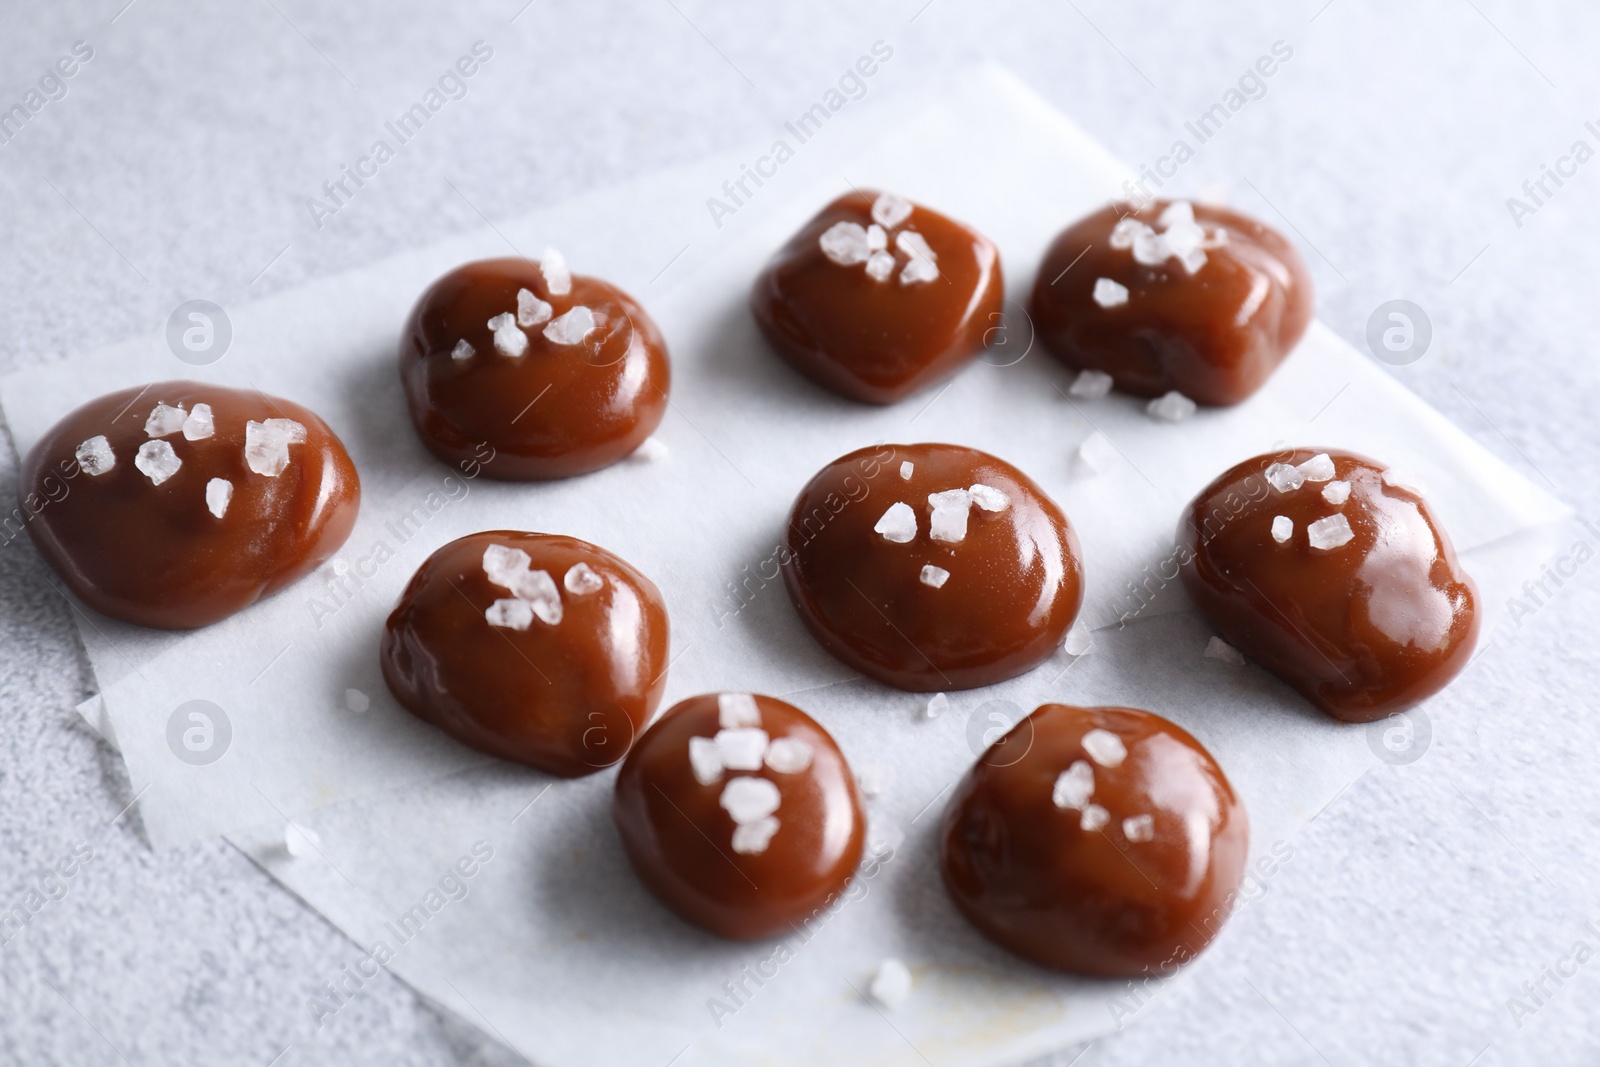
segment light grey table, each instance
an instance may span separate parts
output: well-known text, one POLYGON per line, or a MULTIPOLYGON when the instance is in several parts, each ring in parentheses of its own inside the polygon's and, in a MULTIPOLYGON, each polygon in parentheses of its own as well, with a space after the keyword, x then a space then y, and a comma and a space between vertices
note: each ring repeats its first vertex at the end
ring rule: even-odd
MULTIPOLYGON (((1298 235, 1318 279, 1322 317, 1359 346, 1377 306, 1400 297, 1424 307, 1435 332, 1428 354, 1394 373, 1491 448, 1591 516, 1600 516, 1600 434, 1595 428, 1600 260, 1600 120, 1600 11, 1573 4, 1536 11, 1508 0, 1243 0, 1222 4, 816 0, 747 6, 684 0, 601 6, 556 0, 346 5, 260 0, 199 8, 167 0, 0 6, 0 109, 38 104, 0 150, 0 368, 16 368, 155 329, 186 298, 234 304, 484 223, 447 178, 494 220, 632 175, 769 137, 879 38, 895 49, 869 97, 903 95, 977 59, 1000 59, 1129 162, 1157 164, 1277 41, 1293 52, 1180 171, 1173 188, 1190 195, 1211 187, 1298 235), (319 228, 306 201, 365 154, 376 134, 481 38, 494 56, 400 153, 319 228), (47 77, 81 40, 93 54, 57 83, 47 77)), ((1600 966, 1576 942, 1600 954, 1600 835, 1599 734, 1594 693, 1600 564, 1586 564, 1431 708, 1432 744, 1412 763, 1380 767, 1352 786, 1294 843, 1294 855, 1173 996, 1082 1056, 1085 1063, 1594 1063, 1600 1056, 1600 966)), ((32 915, 0 932, 0 1062, 32 1064, 269 1064, 300 1064, 500 1062, 503 1056, 380 976, 319 1032, 308 999, 350 954, 336 931, 220 841, 155 857, 143 844, 120 763, 71 712, 89 683, 69 613, 29 543, 0 546, 0 908, 32 915)), ((16 457, 0 460, 0 497, 14 494, 16 457)))

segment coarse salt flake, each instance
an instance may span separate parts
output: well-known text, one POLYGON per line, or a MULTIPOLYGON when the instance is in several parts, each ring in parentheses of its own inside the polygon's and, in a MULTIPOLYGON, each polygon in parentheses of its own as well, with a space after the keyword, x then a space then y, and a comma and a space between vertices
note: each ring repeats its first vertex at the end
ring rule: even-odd
POLYGON ((490 582, 508 589, 512 588, 517 576, 528 571, 531 566, 531 557, 523 550, 497 544, 491 544, 485 548, 482 558, 482 567, 490 582))
POLYGON ((866 229, 857 222, 841 221, 834 224, 819 236, 819 248, 829 260, 841 266, 851 266, 866 262, 873 253, 866 229))
POLYGON ((305 441, 305 430, 301 424, 288 419, 268 419, 263 422, 247 421, 244 450, 247 466, 255 473, 269 477, 277 477, 289 464, 288 445, 305 441))
POLYGON ((145 432, 149 438, 159 438, 178 432, 186 421, 187 413, 181 405, 175 407, 161 402, 150 412, 145 425, 145 432))
POLYGON ((459 339, 451 351, 451 358, 457 362, 461 362, 471 359, 476 353, 474 346, 464 339, 459 339))
POLYGON ((796 774, 804 771, 813 763, 814 751, 811 745, 802 739, 790 737, 781 737, 771 741, 765 757, 766 766, 775 772, 789 774, 796 774))
POLYGON ((586 596, 599 591, 604 585, 603 579, 586 562, 579 562, 568 569, 563 578, 563 586, 570 593, 577 596, 586 596))
POLYGON ((857 773, 857 780, 864 797, 873 798, 886 794, 893 785, 895 780, 894 768, 886 764, 874 763, 863 766, 857 773))
POLYGON ((1095 784, 1092 765, 1084 760, 1076 760, 1067 769, 1059 774, 1054 784, 1052 792, 1052 803, 1059 808, 1068 809, 1081 809, 1088 801, 1093 792, 1095 784))
POLYGON ((519 327, 532 327, 549 321, 553 312, 552 306, 538 297, 528 289, 522 288, 517 291, 517 307, 516 320, 519 327))
POLYGON ((557 249, 547 247, 544 251, 539 264, 540 270, 545 280, 547 292, 554 295, 565 295, 571 292, 572 276, 564 256, 557 249))
POLYGON ((868 247, 875 252, 888 249, 888 234, 882 226, 875 223, 866 227, 868 247))
POLYGON ((1307 528, 1308 542, 1313 549, 1325 551, 1340 547, 1352 540, 1354 535, 1346 517, 1342 513, 1326 517, 1310 523, 1307 528))
POLYGON ((1103 308, 1111 308, 1127 304, 1129 296, 1129 291, 1126 287, 1112 279, 1101 277, 1096 280, 1093 290, 1093 301, 1103 308))
POLYGON ((1336 480, 1327 483, 1322 492, 1323 499, 1331 505, 1340 506, 1347 501, 1351 493, 1351 483, 1343 480, 1336 480))
POLYGON ((1165 228, 1181 225, 1191 225, 1196 222, 1191 202, 1179 200, 1170 203, 1163 211, 1157 220, 1159 225, 1165 228))
POLYGON ((881 250, 872 252, 866 263, 865 270, 869 277, 878 282, 885 282, 893 273, 895 262, 893 255, 886 251, 881 250))
POLYGON ((1090 803, 1083 808, 1080 819, 1080 828, 1086 832, 1098 832, 1108 825, 1110 820, 1110 815, 1107 809, 1099 805, 1090 803))
POLYGON ((493 333, 493 340, 496 351, 509 358, 520 358, 525 354, 528 344, 527 336, 517 325, 514 314, 507 312, 495 316, 487 321, 487 326, 493 333))
POLYGON ((950 571, 931 564, 923 565, 920 575, 920 581, 924 584, 936 589, 942 588, 950 576, 950 571))
POLYGON ((529 628, 533 620, 532 606, 526 601, 514 598, 502 598, 494 601, 485 612, 485 619, 490 626, 525 631, 529 628))
POLYGON ((1203 658, 1215 660, 1237 666, 1244 665, 1245 659, 1242 653, 1219 637, 1213 636, 1209 640, 1203 654, 1203 658))
POLYGON ((1145 223, 1133 217, 1124 217, 1115 224, 1109 238, 1110 247, 1117 250, 1127 250, 1132 248, 1135 240, 1141 233, 1150 232, 1150 227, 1145 223))
POLYGON ((888 229, 893 229, 908 219, 913 212, 914 206, 907 198, 891 193, 882 193, 875 200, 871 209, 871 216, 876 223, 888 229))
POLYGON ((745 693, 720 693, 717 697, 719 726, 725 729, 736 729, 760 726, 762 721, 759 707, 753 695, 745 693))
POLYGON ((1153 816, 1146 814, 1125 818, 1122 823, 1123 833, 1129 842, 1136 843, 1150 842, 1154 837, 1154 823, 1153 816))
POLYGON ((576 345, 581 343, 589 332, 602 324, 593 311, 585 305, 576 305, 560 316, 551 321, 544 329, 543 336, 553 343, 561 345, 576 345))
POLYGON ((933 695, 927 702, 924 709, 925 717, 929 719, 939 718, 948 709, 950 701, 947 694, 940 692, 933 695))
POLYGON ((874 526, 874 531, 890 542, 900 544, 909 543, 915 538, 917 531, 917 516, 909 504, 902 502, 896 502, 887 509, 874 526))
POLYGON ((896 247, 909 257, 899 276, 900 285, 907 285, 923 282, 931 282, 939 277, 936 255, 922 235, 914 231, 907 230, 899 232, 896 236, 896 247))
POLYGON ((1179 391, 1173 390, 1149 402, 1146 407, 1147 414, 1159 420, 1174 423, 1181 422, 1193 415, 1197 409, 1196 403, 1179 391))
POLYGON ((556 585, 550 574, 544 570, 527 570, 511 575, 510 589, 516 597, 527 602, 534 615, 548 625, 560 624, 565 611, 556 585))
POLYGON ((370 708, 371 702, 370 697, 361 690, 354 688, 346 688, 344 696, 344 702, 347 709, 353 713, 364 713, 370 708))
POLYGON ((688 752, 692 773, 699 784, 707 786, 716 784, 721 778, 724 768, 719 748, 713 739, 701 736, 689 738, 688 752))
POLYGON ((233 492, 233 484, 228 480, 220 478, 212 478, 207 483, 205 489, 205 497, 208 510, 217 518, 223 518, 228 508, 233 492))
POLYGON ((170 444, 164 440, 151 440, 142 444, 136 453, 135 466, 150 479, 153 485, 158 486, 174 475, 180 468, 182 463, 170 444))
POLYGON ((1330 456, 1326 453, 1319 453, 1298 465, 1299 471, 1303 474, 1306 481, 1313 482, 1324 482, 1334 478, 1336 473, 1334 464, 1330 456))
POLYGON ((935 540, 951 543, 959 543, 965 539, 972 500, 970 492, 966 489, 954 489, 930 494, 927 499, 932 511, 930 521, 930 537, 935 540))
POLYGON ((1275 541, 1281 544, 1289 541, 1293 534, 1294 528, 1294 521, 1285 515, 1274 516, 1271 527, 1271 534, 1275 541))
POLYGON ((751 822, 738 824, 735 828, 731 841, 731 846, 734 852, 742 854, 761 854, 766 850, 780 825, 779 820, 771 815, 751 822))
POLYGON ((903 1004, 911 996, 912 978, 910 971, 900 959, 889 957, 880 962, 868 984, 868 996, 882 1007, 892 1010, 903 1004))
POLYGON ((1413 493, 1420 496, 1424 494, 1425 488, 1421 482, 1398 468, 1390 468, 1383 471, 1381 478, 1385 485, 1413 493))
POLYGON ((750 776, 740 776, 729 779, 720 796, 718 804, 739 824, 752 823, 771 815, 779 808, 781 796, 776 785, 765 778, 750 776))
POLYGON ((1114 382, 1113 376, 1108 373, 1097 370, 1082 370, 1068 388, 1069 395, 1074 398, 1092 400, 1102 399, 1111 392, 1114 382))
POLYGON ((908 480, 912 477, 914 470, 914 464, 910 461, 903 461, 900 466, 899 470, 900 476, 903 480, 908 480))
POLYGON ((1108 730, 1097 728, 1086 732, 1081 741, 1082 746, 1091 759, 1101 766, 1113 768, 1122 765, 1127 755, 1126 745, 1118 735, 1108 730))
POLYGON ((320 844, 320 836, 308 828, 289 823, 285 826, 284 837, 284 849, 291 858, 301 858, 316 850, 320 844))
POLYGON ((984 511, 993 512, 999 512, 1005 510, 1010 504, 1009 496, 1002 491, 991 486, 979 483, 971 486, 968 490, 972 503, 984 511))
POLYGON ((765 731, 758 728, 725 728, 718 731, 714 738, 724 765, 728 770, 755 771, 762 767, 768 746, 769 736, 765 731))
POLYGON ((115 456, 107 438, 103 435, 96 435, 81 442, 75 451, 75 457, 82 471, 91 476, 98 476, 108 472, 115 467, 115 456))
POLYGON ((1299 468, 1283 463, 1274 463, 1265 470, 1264 476, 1270 485, 1279 493, 1288 493, 1301 487, 1305 481, 1304 472, 1299 468))
POLYGON ((196 403, 181 427, 185 440, 199 440, 213 437, 215 430, 212 410, 209 404, 196 403))
POLYGON ((1120 456, 1107 437, 1098 431, 1094 431, 1077 447, 1074 463, 1081 471, 1092 474, 1102 472, 1110 468, 1120 456))
POLYGON ((1087 626, 1079 625, 1069 629, 1063 640, 1062 646, 1064 651, 1071 656, 1078 657, 1089 653, 1092 647, 1092 637, 1087 626))

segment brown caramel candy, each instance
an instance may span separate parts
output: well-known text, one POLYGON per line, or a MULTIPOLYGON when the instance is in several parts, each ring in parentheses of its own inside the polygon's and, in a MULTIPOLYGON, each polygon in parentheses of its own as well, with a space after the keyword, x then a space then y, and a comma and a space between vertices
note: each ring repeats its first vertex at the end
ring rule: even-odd
POLYGON ((985 334, 999 323, 1004 287, 998 251, 992 242, 965 225, 894 195, 858 191, 839 197, 805 225, 771 260, 754 284, 749 304, 758 324, 774 348, 801 373, 844 396, 871 403, 890 404, 953 375, 983 349, 985 334))
POLYGON ((685 919, 725 938, 769 938, 789 933, 841 894, 858 867, 863 850, 864 820, 859 793, 848 764, 831 736, 803 711, 775 698, 742 694, 706 694, 678 703, 649 728, 625 761, 618 776, 612 813, 628 856, 639 877, 661 901, 685 919))
POLYGON ((987 750, 955 790, 940 829, 941 869, 951 899, 973 924, 1003 947, 1045 966, 1095 976, 1168 975, 1207 946, 1234 909, 1248 851, 1248 816, 1219 766, 1191 735, 1156 714, 1136 709, 1043 704, 987 750))
POLYGON ((488 531, 457 539, 435 551, 414 575, 388 619, 381 647, 381 668, 391 692, 407 710, 475 749, 563 777, 587 776, 623 758, 661 700, 668 660, 668 615, 654 583, 622 559, 592 544, 571 537, 512 531, 488 531))
POLYGON ((1470 660, 1478 632, 1477 593, 1424 497, 1381 463, 1339 450, 1299 449, 1245 461, 1220 476, 1190 504, 1178 528, 1182 581, 1192 600, 1225 641, 1288 683, 1327 714, 1344 721, 1369 722, 1415 705, 1445 686, 1470 660))
POLYGON ((1030 309, 1039 341, 1068 367, 1110 373, 1118 390, 1151 398, 1176 390, 1199 404, 1218 406, 1238 404, 1259 389, 1302 337, 1313 316, 1312 280, 1303 259, 1285 237, 1264 224, 1226 208, 1158 200, 1137 211, 1127 204, 1108 206, 1071 225, 1049 248, 1037 276, 1030 309))
POLYGON ((667 407, 671 371, 664 339, 650 316, 625 292, 599 279, 570 275, 558 255, 548 252, 540 263, 514 257, 473 262, 445 274, 424 293, 411 313, 400 346, 400 370, 413 422, 424 444, 438 457, 451 465, 482 458, 478 448, 486 442, 495 455, 481 467, 485 476, 505 480, 547 480, 592 472, 626 457, 656 430, 667 407))
POLYGON ((342 443, 319 417, 297 404, 256 392, 186 381, 171 381, 118 391, 87 403, 54 425, 28 454, 22 469, 18 494, 34 519, 26 526, 41 554, 78 598, 108 616, 151 627, 182 630, 216 622, 299 580, 336 552, 355 525, 360 495, 358 475, 342 443))
POLYGON ((1062 641, 1081 607, 1083 584, 1077 539, 1064 514, 1029 477, 1008 463, 977 450, 949 444, 880 445, 849 454, 824 467, 799 494, 789 520, 784 571, 787 590, 803 622, 825 648, 849 666, 896 687, 916 691, 965 689, 994 683, 1025 672, 1049 657, 1062 641))

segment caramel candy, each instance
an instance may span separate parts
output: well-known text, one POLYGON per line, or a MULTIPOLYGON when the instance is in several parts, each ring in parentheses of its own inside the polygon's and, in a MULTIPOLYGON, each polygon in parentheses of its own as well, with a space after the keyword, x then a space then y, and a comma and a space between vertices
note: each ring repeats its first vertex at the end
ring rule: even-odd
POLYGON ((951 899, 973 924, 1003 947, 1045 966, 1095 976, 1165 975, 1203 951, 1235 908, 1248 851, 1248 817, 1221 769, 1192 736, 1144 709, 1043 704, 989 748, 956 788, 940 828, 941 870, 951 899))
POLYGON ((1077 539, 1065 515, 1037 484, 1010 464, 977 450, 949 444, 881 445, 851 453, 825 466, 800 493, 789 520, 784 571, 787 590, 803 622, 825 648, 849 666, 896 687, 916 691, 965 689, 994 683, 1025 672, 1049 657, 1062 641, 1082 605, 1083 584, 1077 539))
POLYGON ((1285 237, 1264 224, 1226 208, 1158 200, 1137 211, 1130 204, 1107 206, 1072 225, 1057 238, 1043 259, 1033 292, 1031 312, 1039 341, 1068 367, 1110 373, 1118 390, 1153 398, 1175 390, 1201 405, 1236 405, 1257 391, 1303 336, 1313 316, 1312 280, 1303 259, 1285 237))
POLYGON ((1350 452, 1304 448, 1245 461, 1220 476, 1190 504, 1178 527, 1182 583, 1199 609, 1226 641, 1295 688, 1325 713, 1344 721, 1369 722, 1410 707, 1443 688, 1471 659, 1479 627, 1476 589, 1423 496, 1382 464, 1350 452))
POLYGON ((26 526, 41 554, 78 598, 108 616, 151 627, 182 630, 212 624, 299 580, 336 552, 355 525, 360 495, 358 475, 342 443, 319 417, 297 404, 256 392, 186 381, 171 381, 118 391, 89 402, 55 424, 29 452, 21 471, 18 494, 33 520, 26 526))
POLYGON ((800 372, 844 396, 870 403, 891 404, 952 375, 983 349, 985 334, 999 323, 1004 287, 998 251, 992 242, 965 225, 893 194, 854 191, 830 203, 776 254, 757 279, 749 301, 755 319, 773 347, 800 372))
POLYGON ((572 537, 512 531, 487 531, 457 539, 436 550, 415 573, 387 622, 381 648, 381 664, 386 684, 404 708, 475 749, 562 777, 581 777, 616 763, 624 756, 660 702, 668 663, 668 617, 659 591, 649 579, 611 552, 572 537))
POLYGON ((650 727, 626 759, 618 775, 612 814, 629 858, 640 879, 665 904, 688 921, 729 939, 756 939, 786 934, 842 893, 861 861, 865 825, 859 793, 847 762, 830 735, 800 709, 772 697, 725 693, 695 696, 677 704, 650 727))
POLYGON ((541 262, 511 257, 467 263, 439 279, 422 295, 411 314, 400 345, 400 367, 412 420, 421 439, 433 454, 451 465, 482 458, 478 447, 487 442, 495 457, 481 467, 485 476, 506 480, 554 480, 597 470, 626 457, 656 430, 667 407, 671 371, 664 339, 650 316, 625 292, 599 279, 571 275, 557 252, 547 251, 541 262))

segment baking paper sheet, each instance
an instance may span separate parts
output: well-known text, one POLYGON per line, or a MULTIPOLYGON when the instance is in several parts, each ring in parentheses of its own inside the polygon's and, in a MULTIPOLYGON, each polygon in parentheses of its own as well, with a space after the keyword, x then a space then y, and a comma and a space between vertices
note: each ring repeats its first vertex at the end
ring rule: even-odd
MULTIPOLYGON (((1261 863, 1373 761, 1372 730, 1326 721, 1269 674, 1201 658, 1209 632, 1180 596, 1162 595, 1130 625, 1099 630, 1090 656, 1056 659, 1012 683, 955 695, 942 718, 924 718, 925 701, 842 671, 803 634, 777 584, 756 582, 796 488, 824 461, 872 441, 950 440, 992 450, 1026 469, 1060 501, 1078 527, 1089 563, 1089 618, 1102 627, 1138 603, 1120 595, 1164 558, 1181 504, 1227 464, 1283 442, 1350 446, 1406 468, 1426 482, 1492 612, 1541 559, 1568 513, 1320 327, 1251 403, 1169 427, 1123 397, 1072 405, 1060 394, 1070 376, 1026 346, 1026 320, 1013 317, 1006 346, 944 388, 886 410, 858 408, 811 387, 765 351, 742 305, 748 282, 770 249, 845 183, 890 186, 974 223, 1000 243, 1017 301, 1049 236, 1116 190, 1123 172, 1091 141, 1004 75, 989 69, 934 95, 921 117, 883 110, 839 140, 810 146, 807 165, 824 183, 794 198, 775 189, 740 212, 741 233, 717 235, 693 215, 716 186, 689 173, 524 221, 517 243, 563 242, 577 264, 640 290, 673 344, 676 384, 666 459, 553 486, 469 485, 323 624, 307 629, 309 583, 197 636, 87 635, 106 699, 85 704, 85 717, 123 742, 136 789, 154 783, 141 808, 158 845, 218 829, 353 938, 352 966, 381 943, 391 971, 537 1063, 1008 1064, 1108 1032, 1131 1019, 1125 985, 1068 978, 1026 965, 986 942, 957 917, 937 881, 933 834, 946 792, 995 732, 1045 699, 1147 706, 1188 728, 1219 757, 1251 811, 1253 864, 1261 863), (750 688, 787 696, 827 725, 857 768, 888 768, 894 785, 871 805, 872 838, 883 851, 842 907, 784 945, 730 945, 681 924, 631 877, 608 818, 612 773, 561 783, 418 736, 384 698, 373 661, 377 625, 421 554, 458 533, 510 524, 580 535, 618 550, 659 580, 676 627, 669 700, 703 689, 750 688), (164 758, 155 730, 202 677, 242 727, 223 768, 273 800, 269 811, 238 801, 247 791, 164 758), (646 257, 619 256, 602 241, 626 233, 665 252, 696 242, 673 292, 646 293, 646 257), (917 979, 912 999, 886 1016, 859 995, 884 956, 905 958, 917 979), (1126 462, 1093 479, 1074 476, 1070 451, 1094 426, 1113 440, 1126 462), (283 846, 287 814, 318 837, 313 853, 292 859, 283 846), (343 704, 352 686, 373 698, 359 717, 343 704), (296 649, 249 683, 285 640, 296 649), (1004 146, 1004 167, 972 146, 1004 146), (354 763, 359 781, 321 776, 354 763)), ((461 258, 502 251, 488 238, 466 238, 238 311, 254 350, 276 358, 248 361, 258 385, 311 404, 343 434, 367 481, 363 521, 341 558, 353 567, 373 537, 447 473, 422 456, 402 418, 389 349, 410 294, 461 258)), ((83 360, 6 381, 5 405, 22 448, 70 404, 112 386, 171 373, 159 354, 127 345, 94 359, 95 387, 83 389, 83 360)))

